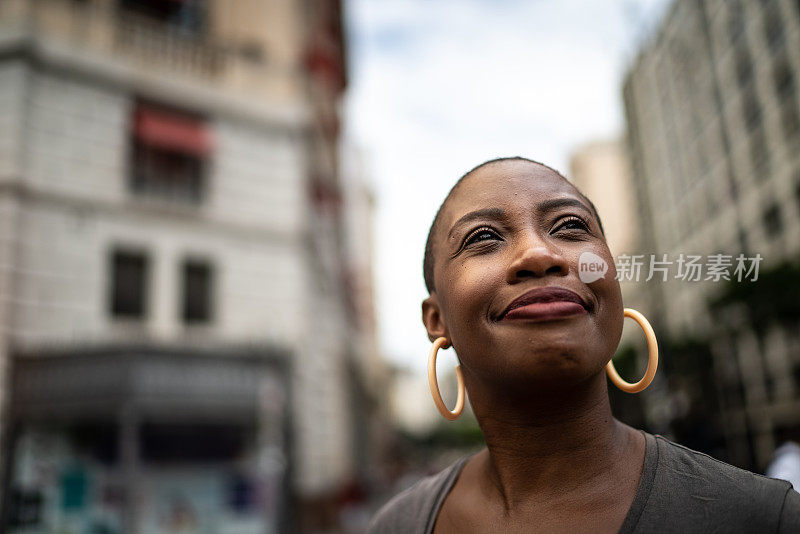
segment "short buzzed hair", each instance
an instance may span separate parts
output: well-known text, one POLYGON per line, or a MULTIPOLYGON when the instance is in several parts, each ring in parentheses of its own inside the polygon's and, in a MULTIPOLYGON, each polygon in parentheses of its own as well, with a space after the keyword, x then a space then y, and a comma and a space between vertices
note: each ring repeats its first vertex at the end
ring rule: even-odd
POLYGON ((489 160, 482 163, 473 168, 460 177, 451 189, 440 206, 434 218, 428 233, 425 249, 423 263, 423 272, 425 284, 429 293, 433 293, 435 289, 434 280, 434 252, 433 239, 440 222, 444 206, 466 178, 478 170, 486 166, 497 163, 509 161, 519 161, 528 162, 548 169, 569 182, 575 188, 578 193, 589 205, 594 214, 597 219, 601 232, 605 236, 601 220, 596 208, 589 198, 585 195, 559 172, 551 167, 540 162, 519 156, 514 156, 510 157, 502 157, 489 160))

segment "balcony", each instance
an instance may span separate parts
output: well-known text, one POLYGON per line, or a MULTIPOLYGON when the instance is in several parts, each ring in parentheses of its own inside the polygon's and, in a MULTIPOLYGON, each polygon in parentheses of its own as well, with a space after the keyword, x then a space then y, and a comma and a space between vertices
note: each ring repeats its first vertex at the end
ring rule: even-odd
POLYGON ((5 0, 0 3, 0 34, 23 36, 64 49, 72 49, 84 55, 104 56, 152 71, 157 71, 196 78, 219 78, 225 75, 229 55, 224 47, 207 32, 194 29, 157 16, 148 16, 147 11, 137 8, 140 3, 110 0, 79 1, 71 0, 5 0))
POLYGON ((114 43, 115 52, 140 65, 149 67, 156 66, 173 73, 191 76, 212 77, 219 75, 224 69, 226 56, 223 48, 211 42, 204 34, 185 29, 130 10, 121 9, 115 18, 114 43))

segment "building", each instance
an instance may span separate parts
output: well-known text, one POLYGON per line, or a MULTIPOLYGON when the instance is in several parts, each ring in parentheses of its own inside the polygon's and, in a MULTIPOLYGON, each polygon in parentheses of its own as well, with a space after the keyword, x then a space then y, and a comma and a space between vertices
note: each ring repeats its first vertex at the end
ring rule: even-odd
POLYGON ((0 4, 0 363, 3 370, 3 520, 11 533, 30 530, 159 532, 197 526, 217 532, 265 532, 332 528, 343 493, 370 465, 368 430, 379 382, 364 379, 380 375, 369 308, 370 290, 348 284, 352 271, 369 272, 369 255, 352 256, 347 213, 339 153, 338 100, 346 85, 341 7, 337 0, 244 0, 233 3, 216 0, 9 0, 0 4), (360 320, 351 319, 354 304, 360 306, 360 320))
MULTIPOLYGON (((743 1, 675 0, 655 33, 643 46, 627 73, 623 92, 642 237, 639 253, 674 262, 672 274, 677 274, 680 255, 698 255, 708 262, 714 254, 733 269, 740 254, 766 271, 800 256, 800 141, 800 5, 787 0, 743 1)), ((796 320, 790 325, 773 322, 755 330, 752 308, 712 308, 708 304, 724 291, 723 284, 705 274, 696 282, 671 276, 667 281, 644 285, 648 314, 668 336, 702 338, 711 343, 721 417, 719 432, 724 433, 729 461, 752 469, 763 470, 776 444, 797 434, 800 423, 800 396, 796 377, 800 377, 800 342, 796 320)))
POLYGON ((602 219, 604 229, 609 246, 614 255, 625 252, 630 253, 635 251, 639 241, 636 206, 627 150, 623 142, 616 140, 604 140, 588 143, 577 148, 572 154, 570 160, 570 181, 592 200, 602 219))

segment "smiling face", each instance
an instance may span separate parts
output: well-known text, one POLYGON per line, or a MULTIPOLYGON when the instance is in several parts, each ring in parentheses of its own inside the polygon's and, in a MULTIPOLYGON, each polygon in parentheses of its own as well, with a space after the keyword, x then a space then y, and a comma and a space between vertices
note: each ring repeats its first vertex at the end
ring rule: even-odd
POLYGON ((623 323, 622 300, 612 257, 596 216, 579 192, 567 181, 549 168, 525 160, 505 160, 481 167, 465 178, 448 199, 433 237, 435 291, 423 303, 423 320, 432 340, 443 335, 451 341, 467 373, 501 387, 536 387, 541 391, 587 380, 601 372, 619 343, 623 323), (579 257, 588 252, 600 258, 609 266, 605 276, 589 283, 582 282, 579 273, 579 257))

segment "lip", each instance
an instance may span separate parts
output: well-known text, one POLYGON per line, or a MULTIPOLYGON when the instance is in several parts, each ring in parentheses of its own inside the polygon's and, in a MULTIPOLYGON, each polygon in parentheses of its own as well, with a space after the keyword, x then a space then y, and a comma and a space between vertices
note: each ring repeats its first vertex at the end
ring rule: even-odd
POLYGON ((588 304, 581 296, 574 292, 562 287, 552 286, 532 289, 514 300, 507 306, 498 319, 499 320, 525 319, 530 320, 546 320, 588 313, 590 308, 588 304))

